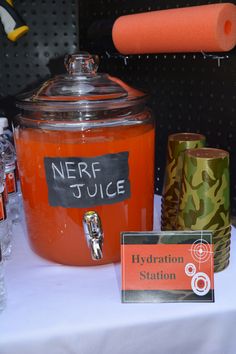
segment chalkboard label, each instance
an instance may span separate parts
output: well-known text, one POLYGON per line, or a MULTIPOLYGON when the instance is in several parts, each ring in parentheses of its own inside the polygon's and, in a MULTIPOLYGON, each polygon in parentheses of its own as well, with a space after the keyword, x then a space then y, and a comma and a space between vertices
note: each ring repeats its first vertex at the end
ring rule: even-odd
POLYGON ((48 188, 48 196, 50 206, 61 206, 67 208, 81 208, 107 204, 111 204, 119 202, 129 198, 130 194, 129 169, 128 160, 129 152, 121 152, 114 154, 109 154, 93 157, 68 157, 64 158, 56 157, 44 157, 44 163, 48 188))

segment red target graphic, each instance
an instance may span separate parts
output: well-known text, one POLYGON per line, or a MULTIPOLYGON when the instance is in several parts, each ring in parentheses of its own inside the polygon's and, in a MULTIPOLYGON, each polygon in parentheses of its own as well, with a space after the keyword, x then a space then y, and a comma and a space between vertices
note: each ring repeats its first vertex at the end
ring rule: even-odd
POLYGON ((199 296, 203 296, 207 294, 209 292, 211 285, 210 279, 208 275, 207 274, 202 272, 197 272, 193 277, 191 281, 191 285, 193 292, 199 296))
POLYGON ((191 277, 192 276, 196 273, 196 266, 192 263, 188 263, 187 265, 186 263, 185 269, 185 273, 186 275, 191 277))
POLYGON ((197 239, 192 245, 191 250, 191 254, 193 258, 193 259, 199 263, 203 263, 208 261, 211 256, 212 252, 211 249, 211 245, 206 241, 202 239, 197 239))

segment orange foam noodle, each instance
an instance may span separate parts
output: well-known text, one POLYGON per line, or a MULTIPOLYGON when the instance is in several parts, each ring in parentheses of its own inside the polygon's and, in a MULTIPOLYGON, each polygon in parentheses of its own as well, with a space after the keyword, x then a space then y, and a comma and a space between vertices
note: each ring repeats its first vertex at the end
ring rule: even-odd
POLYGON ((180 52, 212 52, 229 51, 236 45, 236 5, 229 3, 219 3, 197 6, 148 12, 146 13, 134 14, 119 17, 114 23, 112 31, 112 36, 115 47, 121 54, 134 54, 180 52))

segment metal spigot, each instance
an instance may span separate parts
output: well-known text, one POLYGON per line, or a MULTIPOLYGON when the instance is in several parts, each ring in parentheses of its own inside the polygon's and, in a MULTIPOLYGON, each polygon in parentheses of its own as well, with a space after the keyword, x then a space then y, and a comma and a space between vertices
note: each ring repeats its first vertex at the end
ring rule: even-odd
POLYGON ((100 218, 98 214, 94 211, 89 211, 84 214, 83 221, 84 232, 87 240, 88 246, 90 248, 91 252, 91 256, 93 260, 99 260, 103 258, 103 256, 102 249, 104 236, 103 232, 100 218))

